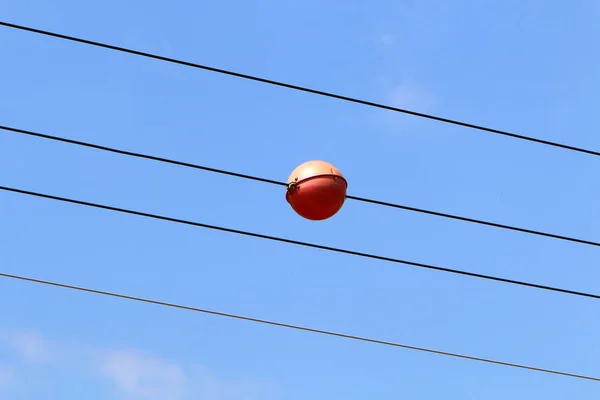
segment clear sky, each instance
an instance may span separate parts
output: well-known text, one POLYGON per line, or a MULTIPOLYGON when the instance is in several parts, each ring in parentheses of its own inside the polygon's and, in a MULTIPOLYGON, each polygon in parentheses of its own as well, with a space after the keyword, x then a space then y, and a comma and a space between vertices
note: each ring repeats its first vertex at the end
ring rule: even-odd
MULTIPOLYGON (((0 27, 0 124, 38 131, 284 181, 300 162, 320 158, 335 164, 348 179, 351 194, 600 241, 599 159, 480 132, 0 27)), ((0 19, 399 106, 589 148, 600 149, 597 112, 600 87, 599 1, 422 1, 360 0, 150 1, 0 0, 0 19)), ((600 376, 599 301, 299 247, 7 193, 0 193, 0 270, 6 272, 404 343, 543 367, 600 376)), ((397 399, 592 399, 600 389, 597 383, 311 334, 9 280, 0 279, 0 398, 13 400, 52 399, 70 400, 397 399)), ((300 219, 284 200, 284 188, 0 132, 0 184, 235 228, 600 294, 600 252, 596 248, 349 201, 335 218, 319 223, 300 219)))

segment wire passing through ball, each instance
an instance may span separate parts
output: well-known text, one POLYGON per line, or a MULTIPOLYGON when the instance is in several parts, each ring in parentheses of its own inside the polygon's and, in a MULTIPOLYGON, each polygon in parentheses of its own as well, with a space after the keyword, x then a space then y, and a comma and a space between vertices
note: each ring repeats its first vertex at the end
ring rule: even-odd
POLYGON ((327 162, 319 160, 311 160, 300 165, 289 175, 286 193, 286 199, 297 214, 307 219, 316 221, 328 219, 336 214, 342 207, 346 198, 347 182, 340 171, 334 166, 327 162))

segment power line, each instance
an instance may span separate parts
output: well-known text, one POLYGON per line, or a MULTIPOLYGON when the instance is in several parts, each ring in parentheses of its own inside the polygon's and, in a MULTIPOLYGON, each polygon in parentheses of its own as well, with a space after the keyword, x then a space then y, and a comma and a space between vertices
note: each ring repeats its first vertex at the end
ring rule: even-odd
MULTIPOLYGON (((95 149, 150 160, 227 175, 286 187, 286 183, 260 177, 228 171, 180 161, 145 154, 137 152, 133 152, 85 142, 52 135, 46 134, 0 125, 0 129, 16 133, 95 149)), ((472 223, 546 237, 588 245, 600 247, 600 242, 598 242, 524 228, 476 219, 445 213, 377 200, 347 195, 347 199, 415 212, 472 223)))
POLYGON ((0 186, 0 190, 54 200, 96 208, 155 219, 225 232, 296 245, 324 250, 378 260, 408 265, 428 269, 484 279, 507 283, 578 296, 600 299, 600 295, 576 291, 554 287, 482 274, 404 260, 351 250, 322 245, 251 232, 186 220, 155 214, 121 208, 62 197, 14 188, 0 186))
POLYGON ((180 161, 134 152, 109 147, 52 135, 41 133, 0 125, 0 129, 3 130, 30 136, 66 143, 95 149, 133 157, 141 158, 171 164, 221 174, 277 185, 286 186, 285 183, 269 179, 228 171, 180 161))
POLYGON ((368 106, 402 113, 437 121, 465 127, 545 145, 597 156, 600 156, 600 152, 532 137, 509 132, 488 127, 459 121, 391 106, 383 104, 341 95, 282 82, 245 74, 200 64, 117 46, 75 37, 16 24, 0 21, 0 25, 7 27, 62 39, 131 54, 186 66, 231 76, 309 93, 368 106))
POLYGON ((414 346, 376 339, 318 329, 261 319, 188 306, 145 298, 104 291, 27 277, 0 272, 0 277, 8 278, 85 292, 158 305, 163 306, 219 316, 235 319, 281 327, 348 339, 395 347, 464 359, 529 370, 557 375, 600 382, 600 378, 548 369, 484 358, 414 346))
POLYGON ((514 226, 497 223, 460 216, 428 210, 397 204, 359 197, 352 196, 348 196, 346 198, 364 202, 395 208, 437 216, 452 219, 489 226, 509 230, 535 235, 546 237, 588 245, 595 246, 600 246, 600 242, 591 241, 583 239, 576 238, 545 232, 528 229, 514 226))

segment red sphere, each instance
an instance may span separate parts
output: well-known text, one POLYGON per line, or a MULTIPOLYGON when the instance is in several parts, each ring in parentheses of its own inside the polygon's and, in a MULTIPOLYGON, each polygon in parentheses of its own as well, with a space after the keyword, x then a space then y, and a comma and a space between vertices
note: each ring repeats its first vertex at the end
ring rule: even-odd
POLYGON ((331 164, 324 161, 315 160, 306 162, 297 167, 291 174, 288 179, 288 187, 286 193, 286 199, 296 213, 305 218, 311 220, 324 220, 330 218, 340 210, 344 203, 346 196, 347 182, 339 170, 331 164))

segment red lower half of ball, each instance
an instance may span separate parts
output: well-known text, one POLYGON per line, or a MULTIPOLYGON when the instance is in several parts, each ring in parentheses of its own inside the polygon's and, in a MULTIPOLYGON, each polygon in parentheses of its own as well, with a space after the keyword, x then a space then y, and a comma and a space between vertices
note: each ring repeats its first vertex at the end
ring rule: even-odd
POLYGON ((342 178, 338 176, 319 176, 299 182, 293 187, 287 190, 286 198, 296 213, 305 218, 311 220, 324 220, 329 218, 336 214, 342 207, 345 201, 346 196, 347 182, 342 178))

